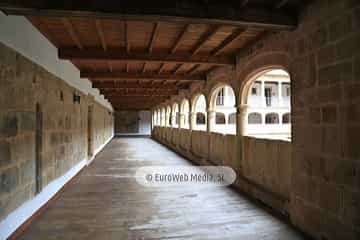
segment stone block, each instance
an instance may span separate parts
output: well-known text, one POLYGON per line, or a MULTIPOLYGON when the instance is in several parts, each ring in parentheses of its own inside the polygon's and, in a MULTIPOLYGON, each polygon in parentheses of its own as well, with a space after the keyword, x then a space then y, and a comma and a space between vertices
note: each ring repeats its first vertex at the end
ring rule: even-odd
POLYGON ((342 191, 341 187, 332 183, 329 183, 325 182, 320 185, 320 207, 330 212, 335 215, 339 215, 340 213, 341 204, 342 198, 342 191))
POLYGON ((319 50, 317 54, 317 59, 319 67, 320 66, 330 64, 334 62, 335 60, 335 49, 334 45, 331 45, 324 47, 319 50))
POLYGON ((360 127, 358 126, 349 126, 345 128, 345 142, 344 146, 345 154, 346 157, 358 160, 360 159, 360 153, 359 142, 358 142, 360 138, 360 127))
POLYGON ((346 15, 338 18, 334 21, 329 24, 329 33, 331 41, 334 41, 343 38, 352 31, 352 20, 350 15, 346 15))
POLYGON ((9 165, 11 161, 11 155, 10 144, 7 142, 0 142, 0 168, 9 165))
POLYGON ((360 230, 360 192, 346 189, 344 189, 343 192, 343 213, 341 218, 350 226, 356 227, 359 232, 360 230))
POLYGON ((0 114, 0 136, 8 137, 12 137, 17 135, 18 133, 18 118, 15 113, 10 112, 8 113, 5 112, 0 114))
POLYGON ((335 127, 323 127, 322 130, 322 141, 321 139, 322 146, 321 148, 323 153, 328 154, 332 154, 338 156, 340 156, 342 151, 343 142, 337 126, 333 126, 335 127))
POLYGON ((360 93, 359 95, 360 89, 360 84, 358 83, 354 83, 356 84, 350 84, 346 86, 345 85, 344 92, 344 96, 348 101, 352 101, 356 99, 360 99, 360 93))
POLYGON ((348 62, 344 62, 337 64, 328 66, 320 68, 319 73, 319 85, 338 84, 336 83, 343 82, 347 82, 352 81, 353 74, 352 63, 351 61, 346 61, 348 62))
POLYGON ((318 107, 310 107, 308 111, 308 119, 310 123, 314 123, 316 124, 320 123, 321 119, 321 115, 320 108, 318 107))
POLYGON ((26 184, 32 181, 35 181, 35 161, 33 160, 30 160, 26 161, 20 165, 20 180, 21 184, 26 184))
POLYGON ((341 41, 336 44, 336 56, 338 60, 347 59, 347 58, 351 58, 355 55, 353 54, 359 52, 360 48, 359 44, 360 40, 360 34, 358 33, 356 34, 351 35, 345 39, 341 41))
POLYGON ((35 131, 36 125, 36 117, 34 112, 23 112, 19 114, 20 118, 20 126, 21 130, 28 131, 35 131))
POLYGON ((0 196, 5 193, 11 193, 9 192, 16 190, 14 189, 18 186, 19 180, 19 172, 18 168, 14 167, 13 168, 7 169, 0 174, 0 196))
POLYGON ((325 45, 328 41, 328 30, 326 26, 324 26, 319 28, 311 34, 310 35, 310 43, 311 49, 316 49, 320 47, 325 45))
POLYGON ((321 145, 322 135, 320 126, 308 126, 308 127, 305 131, 304 147, 307 152, 318 153, 321 151, 321 145))
POLYGON ((348 104, 350 105, 344 106, 345 116, 346 122, 349 123, 357 124, 360 123, 360 105, 359 103, 355 104, 353 103, 348 104))

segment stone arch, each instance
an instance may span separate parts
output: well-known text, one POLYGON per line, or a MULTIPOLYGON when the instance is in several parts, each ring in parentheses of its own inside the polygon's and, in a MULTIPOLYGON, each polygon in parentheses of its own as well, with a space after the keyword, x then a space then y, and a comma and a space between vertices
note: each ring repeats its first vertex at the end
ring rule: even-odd
POLYGON ((215 104, 217 95, 222 88, 227 87, 231 90, 234 97, 234 107, 236 107, 236 98, 237 100, 236 92, 233 87, 233 86, 226 82, 222 82, 215 84, 211 89, 208 96, 208 100, 207 105, 209 106, 209 110, 215 111, 216 106, 215 104))
POLYGON ((186 98, 185 98, 181 101, 180 106, 180 117, 181 127, 184 128, 189 128, 189 121, 190 107, 190 103, 188 99, 186 98))
POLYGON ((230 134, 236 134, 236 124, 228 124, 229 114, 236 114, 236 95, 234 90, 230 84, 221 82, 215 85, 210 92, 209 99, 209 108, 211 116, 209 116, 209 123, 210 131, 223 133, 230 134))
POLYGON ((179 124, 179 106, 178 102, 174 102, 172 105, 172 117, 171 115, 172 121, 172 126, 178 126, 179 124))
POLYGON ((249 93, 250 88, 253 82, 260 76, 267 72, 275 69, 284 70, 290 75, 290 62, 289 55, 285 52, 274 52, 258 55, 253 57, 253 59, 249 60, 245 66, 243 66, 241 72, 238 77, 238 82, 240 82, 240 87, 238 91, 238 103, 246 105, 247 103, 247 97, 249 93))

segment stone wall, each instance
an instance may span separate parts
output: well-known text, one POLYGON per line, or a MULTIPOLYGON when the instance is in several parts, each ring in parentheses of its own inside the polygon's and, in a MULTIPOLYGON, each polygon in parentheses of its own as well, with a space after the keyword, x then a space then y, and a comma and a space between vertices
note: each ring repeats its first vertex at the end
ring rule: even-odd
POLYGON ((238 189, 265 203, 277 211, 287 215, 289 211, 289 200, 291 191, 290 187, 291 181, 291 142, 276 140, 269 140, 246 137, 242 143, 244 151, 243 154, 243 167, 238 170, 236 158, 237 154, 236 150, 237 138, 235 135, 227 135, 216 133, 208 133, 204 131, 191 131, 186 129, 182 129, 165 127, 155 127, 153 130, 153 138, 174 150, 184 156, 195 164, 200 165, 218 165, 231 167, 237 172, 238 178, 234 185, 238 189))
POLYGON ((88 133, 92 132, 92 151, 96 150, 112 136, 113 126, 112 113, 106 108, 95 102, 92 97, 83 94, 66 83, 43 69, 18 53, 0 43, 0 220, 26 201, 34 197, 36 193, 36 169, 39 169, 40 190, 53 180, 64 174, 73 166, 83 160, 88 160, 88 133), (91 131, 88 131, 88 110, 90 105, 93 109, 93 122, 91 131), (74 93, 80 97, 80 102, 74 102, 74 93))

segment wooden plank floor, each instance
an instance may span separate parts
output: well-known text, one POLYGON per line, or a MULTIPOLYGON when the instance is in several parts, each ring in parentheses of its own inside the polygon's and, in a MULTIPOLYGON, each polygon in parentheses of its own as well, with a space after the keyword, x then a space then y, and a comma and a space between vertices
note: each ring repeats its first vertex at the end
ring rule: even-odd
POLYGON ((254 239, 281 240, 304 239, 301 235, 288 226, 259 207, 229 188, 212 186, 206 188, 198 186, 193 187, 150 188, 139 185, 132 177, 137 167, 148 165, 191 165, 187 161, 151 139, 141 138, 119 138, 111 141, 90 166, 83 171, 67 188, 55 202, 23 232, 19 239, 48 239, 92 239, 111 240, 142 239, 146 240, 165 239, 239 239, 243 240, 254 239))

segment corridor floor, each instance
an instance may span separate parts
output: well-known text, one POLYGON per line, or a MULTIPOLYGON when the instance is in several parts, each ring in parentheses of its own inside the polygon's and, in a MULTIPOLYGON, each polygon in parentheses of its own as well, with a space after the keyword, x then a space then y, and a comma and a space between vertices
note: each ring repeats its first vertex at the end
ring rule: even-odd
POLYGON ((243 240, 254 239, 280 240, 304 239, 301 235, 281 221, 229 188, 212 186, 204 188, 199 186, 151 188, 139 185, 133 177, 137 167, 152 165, 184 165, 189 166, 191 163, 151 139, 143 138, 114 138, 96 158, 92 164, 84 170, 48 208, 23 233, 19 239, 51 240, 56 239, 78 239, 124 240, 128 239, 141 240, 170 239, 239 239, 243 240))

